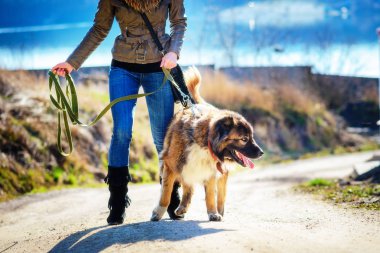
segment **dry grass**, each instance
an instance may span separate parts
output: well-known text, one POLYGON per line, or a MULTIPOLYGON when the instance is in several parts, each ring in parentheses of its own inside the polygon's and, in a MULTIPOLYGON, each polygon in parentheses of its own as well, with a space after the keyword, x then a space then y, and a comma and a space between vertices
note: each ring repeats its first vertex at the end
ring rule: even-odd
POLYGON ((237 81, 232 80, 222 73, 214 74, 209 72, 203 73, 201 92, 207 101, 227 107, 239 108, 244 105, 248 105, 251 107, 259 108, 275 114, 281 111, 284 106, 288 106, 297 110, 310 114, 327 110, 321 101, 307 92, 291 84, 286 83, 268 88, 258 86, 251 82, 238 83, 237 81))
POLYGON ((275 111, 275 94, 268 90, 264 90, 260 88, 249 83, 245 83, 241 84, 231 80, 227 77, 221 73, 214 74, 214 73, 207 72, 203 74, 202 79, 201 93, 204 98, 208 101, 215 104, 226 106, 239 107, 244 104, 248 104, 253 106, 260 107, 268 111, 275 111))

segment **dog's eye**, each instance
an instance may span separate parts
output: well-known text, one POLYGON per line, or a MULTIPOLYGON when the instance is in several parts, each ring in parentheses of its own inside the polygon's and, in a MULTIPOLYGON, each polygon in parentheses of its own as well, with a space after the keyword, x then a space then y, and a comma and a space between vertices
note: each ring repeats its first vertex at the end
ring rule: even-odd
POLYGON ((248 142, 249 139, 247 137, 243 137, 241 140, 244 142, 248 142))

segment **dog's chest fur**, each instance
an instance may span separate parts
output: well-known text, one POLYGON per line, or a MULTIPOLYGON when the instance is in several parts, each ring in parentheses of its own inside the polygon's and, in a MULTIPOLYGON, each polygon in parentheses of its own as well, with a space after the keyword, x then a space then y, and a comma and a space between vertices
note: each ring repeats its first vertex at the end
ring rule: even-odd
POLYGON ((183 179, 187 184, 192 185, 198 183, 202 183, 207 180, 211 177, 215 177, 219 173, 216 168, 216 164, 212 157, 207 149, 201 147, 197 144, 193 143, 188 147, 186 149, 186 153, 188 154, 186 163, 184 164, 181 175, 183 179))

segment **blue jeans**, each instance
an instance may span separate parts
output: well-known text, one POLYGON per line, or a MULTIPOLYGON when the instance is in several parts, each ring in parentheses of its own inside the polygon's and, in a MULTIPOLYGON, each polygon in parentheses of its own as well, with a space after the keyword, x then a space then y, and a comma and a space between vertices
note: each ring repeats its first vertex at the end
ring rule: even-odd
MULTIPOLYGON (((129 150, 132 137, 132 130, 137 99, 132 100, 120 102, 112 107, 113 127, 112 137, 108 155, 108 165, 115 167, 129 166, 129 150)), ((111 101, 120 97, 138 93, 140 86, 142 86, 145 93, 151 92, 156 90, 161 86, 164 76, 163 72, 145 73, 141 73, 131 72, 121 68, 115 67, 111 67, 109 74, 109 92, 111 101)), ((174 104, 173 97, 169 81, 167 81, 163 87, 155 93, 146 97, 147 104, 149 115, 152 135, 158 154, 162 151, 166 131, 173 116, 174 108, 174 104)))

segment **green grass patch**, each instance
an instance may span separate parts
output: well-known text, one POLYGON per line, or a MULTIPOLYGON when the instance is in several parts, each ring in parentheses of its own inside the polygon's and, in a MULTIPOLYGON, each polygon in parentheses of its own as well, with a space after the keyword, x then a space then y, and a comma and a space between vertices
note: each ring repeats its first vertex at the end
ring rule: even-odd
POLYGON ((325 179, 320 178, 316 178, 316 179, 311 180, 308 182, 307 183, 308 186, 315 187, 330 186, 334 184, 332 181, 325 179))
POLYGON ((299 191, 313 194, 333 203, 347 205, 354 208, 363 208, 371 210, 375 210, 380 211, 380 184, 366 184, 366 183, 355 185, 339 185, 339 183, 333 180, 317 178, 301 184, 295 187, 295 191, 299 191))
POLYGON ((360 146, 359 149, 361 151, 371 151, 380 149, 380 144, 379 144, 375 142, 369 141, 371 142, 368 142, 360 146))
POLYGON ((54 167, 52 171, 52 175, 54 182, 58 183, 62 181, 63 173, 64 175, 64 170, 62 168, 58 167, 54 167))

